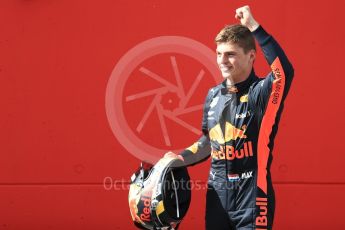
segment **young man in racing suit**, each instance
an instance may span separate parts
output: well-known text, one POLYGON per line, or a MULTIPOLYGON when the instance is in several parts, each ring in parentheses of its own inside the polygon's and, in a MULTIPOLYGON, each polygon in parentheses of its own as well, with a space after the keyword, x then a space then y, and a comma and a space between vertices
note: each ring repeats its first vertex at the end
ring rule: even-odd
POLYGON ((273 143, 281 113, 283 109, 283 103, 290 87, 294 71, 283 51, 276 41, 254 19, 247 5, 236 10, 236 18, 241 21, 241 25, 226 26, 217 36, 215 40, 217 45, 217 62, 225 81, 210 89, 204 105, 202 126, 203 136, 190 147, 183 151, 181 155, 187 165, 193 165, 207 159, 211 154, 212 160, 208 184, 206 208, 206 229, 272 229, 274 213, 274 193, 271 180, 270 169, 272 158, 273 143), (272 70, 265 79, 256 77, 253 68, 256 52, 254 37, 262 48, 264 55, 272 70))

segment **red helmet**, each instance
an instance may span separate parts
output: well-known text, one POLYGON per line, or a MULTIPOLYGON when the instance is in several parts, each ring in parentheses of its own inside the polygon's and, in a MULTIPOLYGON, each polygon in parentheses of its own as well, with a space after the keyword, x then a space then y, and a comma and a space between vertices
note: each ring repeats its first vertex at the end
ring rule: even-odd
POLYGON ((131 176, 131 183, 129 191, 129 206, 131 215, 135 225, 140 228, 145 229, 164 229, 171 226, 175 226, 181 222, 189 207, 191 199, 190 178, 186 167, 181 159, 174 157, 164 157, 156 163, 153 167, 149 168, 142 163, 140 168, 131 176))

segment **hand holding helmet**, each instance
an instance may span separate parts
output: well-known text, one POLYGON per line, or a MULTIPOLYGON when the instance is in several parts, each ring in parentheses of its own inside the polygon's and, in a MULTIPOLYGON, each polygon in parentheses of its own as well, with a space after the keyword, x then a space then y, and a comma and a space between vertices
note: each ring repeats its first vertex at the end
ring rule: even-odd
POLYGON ((189 186, 190 180, 187 169, 184 164, 182 156, 169 152, 152 167, 149 165, 142 163, 140 168, 135 172, 131 178, 131 183, 129 193, 129 202, 130 212, 135 225, 139 228, 144 229, 166 229, 173 228, 179 224, 186 213, 189 207, 191 197, 190 184, 189 186))

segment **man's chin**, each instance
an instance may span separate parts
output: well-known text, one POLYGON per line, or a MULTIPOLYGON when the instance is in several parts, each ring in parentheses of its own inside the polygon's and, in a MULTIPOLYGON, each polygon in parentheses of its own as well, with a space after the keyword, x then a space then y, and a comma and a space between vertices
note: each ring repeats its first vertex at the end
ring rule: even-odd
POLYGON ((224 79, 231 78, 231 74, 226 73, 222 73, 222 75, 224 79))

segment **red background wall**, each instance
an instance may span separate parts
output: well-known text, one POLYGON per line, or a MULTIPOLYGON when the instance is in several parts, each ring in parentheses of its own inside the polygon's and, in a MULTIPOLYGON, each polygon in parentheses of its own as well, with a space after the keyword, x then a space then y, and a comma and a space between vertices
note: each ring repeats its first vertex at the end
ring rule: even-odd
MULTIPOLYGON (((126 182, 140 162, 118 142, 109 126, 105 110, 105 95, 107 84, 113 69, 126 52, 141 42, 151 38, 168 35, 189 37, 214 50, 213 37, 225 24, 234 23, 234 9, 249 3, 256 18, 283 46, 295 68, 295 79, 288 97, 276 141, 272 171, 277 200, 275 229, 339 229, 345 225, 342 216, 345 203, 344 150, 343 132, 345 111, 343 91, 344 76, 341 70, 345 52, 342 14, 344 9, 342 1, 313 2, 293 1, 194 1, 133 0, 101 1, 5 0, 0 3, 0 217, 0 229, 133 229, 127 203, 127 193, 126 182), (103 184, 106 177, 108 184, 103 184)), ((191 207, 180 229, 204 228, 204 201, 205 190, 194 189, 191 207)), ((193 180, 205 183, 209 166, 207 162, 189 169, 193 180)), ((256 72, 263 75, 269 70, 261 55, 256 64, 256 72)), ((186 139, 195 139, 192 135, 187 137, 179 134, 169 125, 172 136, 182 145, 186 139)), ((208 82, 202 82, 199 94, 205 96, 207 88, 211 86, 208 82)), ((166 71, 160 64, 151 59, 151 67, 166 71)), ((145 135, 152 136, 151 140, 161 137, 161 133, 153 131, 145 135)), ((201 112, 193 114, 194 124, 199 125, 201 112)), ((129 123, 138 115, 135 111, 127 115, 129 123)), ((145 111, 146 104, 136 106, 139 111, 145 111)), ((198 63, 185 64, 186 71, 198 63)), ((156 56, 156 61, 164 59, 156 56)))

